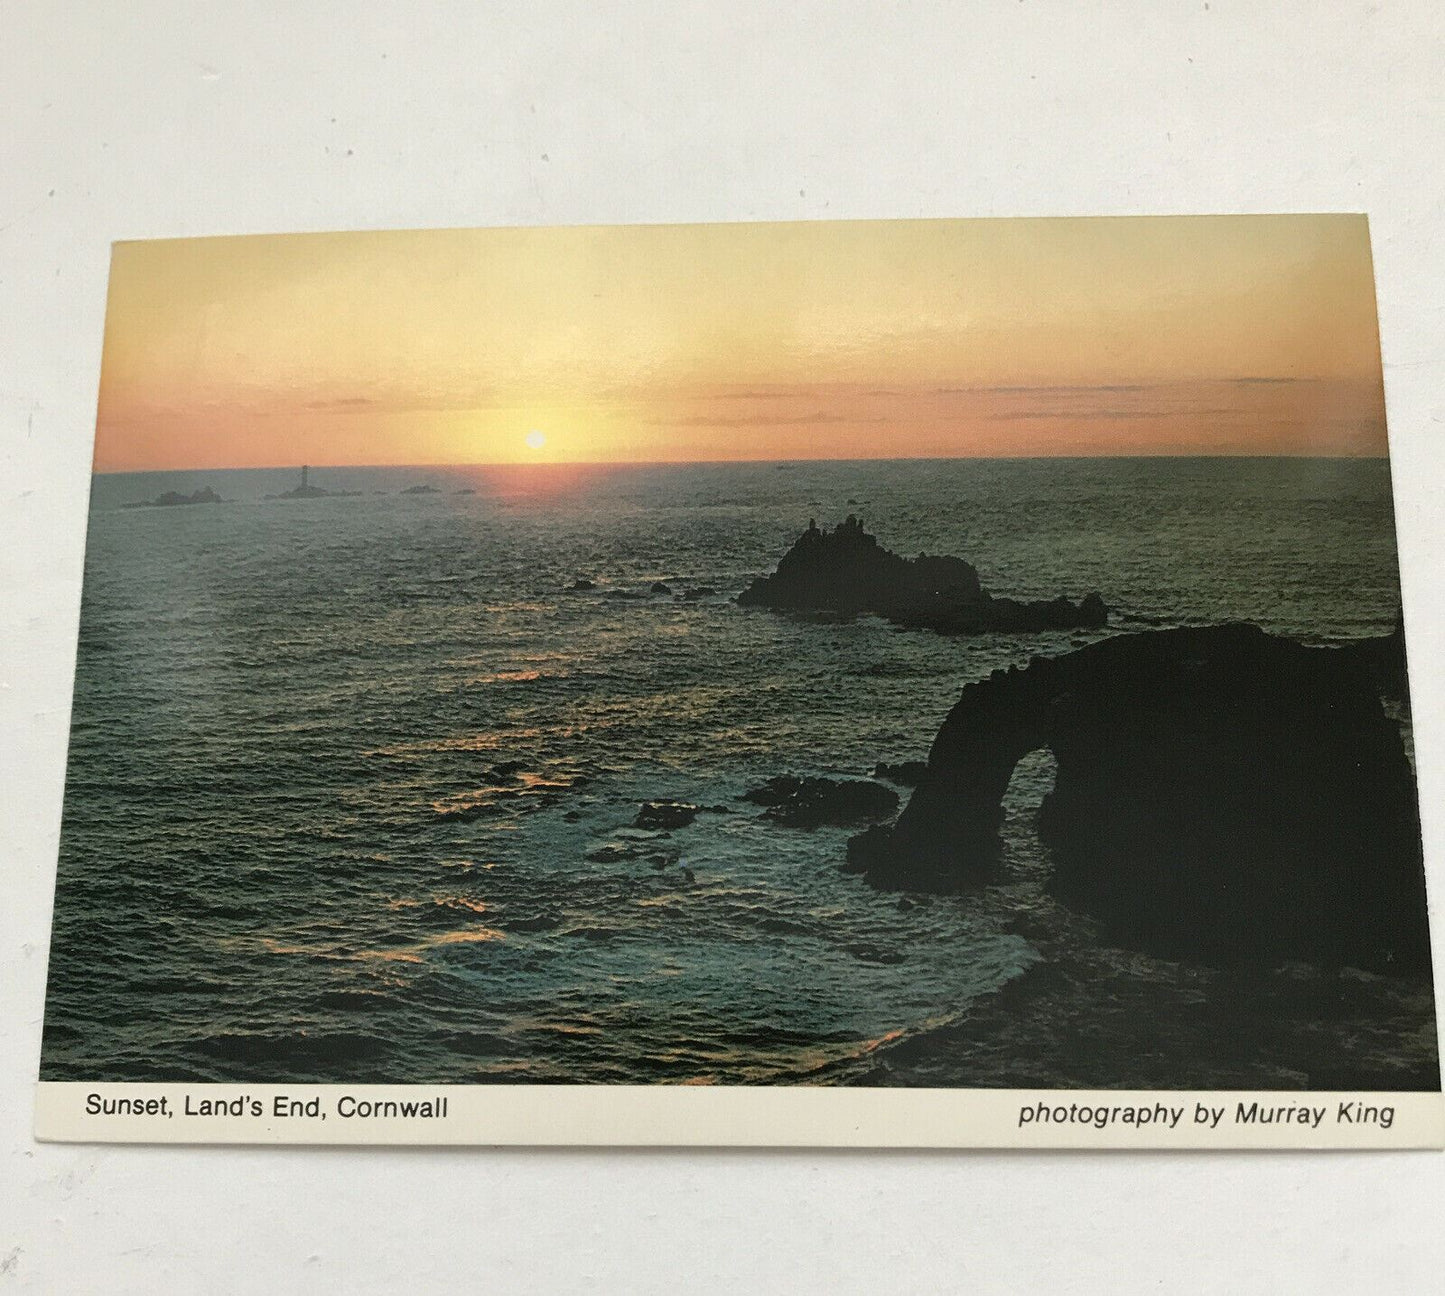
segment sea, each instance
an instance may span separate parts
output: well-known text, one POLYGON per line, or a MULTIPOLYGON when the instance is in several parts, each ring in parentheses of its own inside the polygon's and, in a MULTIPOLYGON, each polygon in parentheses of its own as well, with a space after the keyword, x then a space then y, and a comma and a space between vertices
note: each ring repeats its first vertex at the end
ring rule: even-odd
POLYGON ((921 760, 962 688, 995 670, 1125 631, 1242 620, 1319 645, 1389 633, 1400 611, 1389 470, 1385 460, 1155 458, 310 469, 330 498, 287 498, 300 469, 96 475, 91 502, 42 1065, 48 1080, 1020 1085, 1118 1087, 1419 1087, 1439 1082, 1430 987, 1302 965, 1231 974, 1113 949, 1094 924, 1052 902, 1033 816, 1053 774, 1046 752, 1024 759, 1011 784, 999 883, 961 896, 899 897, 841 871, 849 828, 775 825, 741 794, 777 774, 868 778, 879 761, 921 760), (736 594, 771 569, 812 518, 829 527, 852 513, 891 550, 965 556, 993 593, 1026 600, 1099 591, 1114 613, 1104 631, 961 637, 736 606, 736 594), (658 800, 702 806, 692 824, 668 830, 635 827, 641 805, 658 800), (128 507, 205 487, 226 503, 128 507))

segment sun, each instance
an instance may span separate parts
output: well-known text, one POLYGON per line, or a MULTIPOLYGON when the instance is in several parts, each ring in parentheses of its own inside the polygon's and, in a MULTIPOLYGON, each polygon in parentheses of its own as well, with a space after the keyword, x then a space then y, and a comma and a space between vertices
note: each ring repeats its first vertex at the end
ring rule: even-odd
POLYGON ((543 432, 536 429, 527 432, 525 438, 525 443, 531 450, 539 450, 545 446, 546 438, 543 432))

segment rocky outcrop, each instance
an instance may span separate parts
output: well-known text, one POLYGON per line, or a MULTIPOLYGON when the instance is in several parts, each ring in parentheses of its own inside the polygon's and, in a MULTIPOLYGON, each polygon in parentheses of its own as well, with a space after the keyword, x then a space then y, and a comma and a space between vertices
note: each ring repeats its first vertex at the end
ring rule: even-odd
POLYGON ((923 779, 897 823, 853 838, 849 865, 880 887, 950 892, 994 877, 1000 854, 1001 800, 1018 759, 1034 749, 1049 747, 1056 760, 1055 785, 1039 812, 1039 834, 1054 860, 1050 891, 1067 905, 1100 918, 1119 943, 1169 957, 1224 964, 1306 960, 1378 971, 1429 974, 1430 961, 1416 792, 1400 731, 1381 706, 1379 679, 1399 640, 1335 649, 1305 647, 1246 624, 1123 635, 968 686, 938 732, 923 779))
POLYGON ((676 802, 645 802, 641 806, 634 822, 634 827, 642 828, 671 830, 681 828, 691 824, 700 811, 700 807, 690 803, 676 802))
POLYGON ((909 560, 882 547, 857 518, 851 515, 831 532, 819 529, 813 521, 780 561, 774 575, 758 578, 736 599, 741 606, 759 606, 777 610, 826 611, 847 615, 874 613, 905 627, 930 629, 944 633, 1031 632, 1053 629, 1101 627, 1107 623, 1108 609, 1096 591, 1076 604, 1065 597, 1028 603, 991 595, 982 585, 975 567, 958 557, 921 555, 909 560))
POLYGON ((867 780, 834 780, 826 778, 780 775, 742 794, 741 800, 766 807, 762 817, 784 826, 814 828, 825 824, 854 825, 885 818, 897 811, 898 795, 891 789, 867 780))
POLYGON ((189 494, 172 491, 165 492, 151 500, 134 502, 122 506, 127 508, 170 507, 203 504, 213 504, 227 502, 211 488, 207 487, 189 494))

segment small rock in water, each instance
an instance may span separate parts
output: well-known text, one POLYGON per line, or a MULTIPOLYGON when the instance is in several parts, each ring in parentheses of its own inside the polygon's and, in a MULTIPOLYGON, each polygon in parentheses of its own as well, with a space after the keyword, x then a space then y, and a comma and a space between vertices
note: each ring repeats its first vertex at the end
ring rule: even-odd
POLYGON ((763 817, 781 825, 810 828, 826 824, 854 824, 887 818, 897 810, 899 798, 896 792, 875 782, 863 780, 835 780, 819 777, 802 777, 782 775, 744 793, 741 799, 766 807, 763 817))
POLYGON ((690 803, 672 802, 648 802, 643 803, 634 821, 634 827, 669 830, 684 827, 692 823, 701 808, 690 803))
POLYGON ((665 582, 657 581, 650 586, 652 594, 670 595, 672 591, 670 587, 665 582))
POLYGON ((569 588, 570 591, 577 592, 590 591, 596 588, 595 582, 589 579, 578 577, 569 588))

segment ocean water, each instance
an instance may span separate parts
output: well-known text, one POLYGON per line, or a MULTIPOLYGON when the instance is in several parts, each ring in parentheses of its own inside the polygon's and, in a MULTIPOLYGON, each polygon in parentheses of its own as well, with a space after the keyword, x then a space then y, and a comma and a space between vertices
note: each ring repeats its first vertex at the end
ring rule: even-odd
POLYGON ((1040 893, 1048 865, 1031 823, 1051 773, 1042 755, 1024 762, 1010 788, 1006 875, 981 893, 903 902, 838 872, 849 830, 773 826, 738 795, 777 773, 866 776, 878 760, 922 759, 961 687, 999 667, 1091 640, 1081 633, 949 638, 864 618, 841 624, 736 607, 733 596, 772 567, 804 526, 857 513, 888 548, 967 556, 993 592, 1027 599, 1099 590, 1116 613, 1106 632, 1241 619, 1315 643, 1389 632, 1400 606, 1387 464, 1373 461, 1149 459, 313 470, 311 482, 355 497, 283 501, 296 472, 238 471, 98 476, 92 498, 42 1070, 45 1079, 1010 1084, 1252 1083, 1322 1087, 1342 1074, 1402 1085, 1429 1073, 1435 1049, 1429 990, 1364 976, 1282 968, 1254 983, 1117 950, 1040 893), (713 808, 668 835, 630 826, 644 800, 682 800, 713 808), (134 510, 125 504, 206 485, 229 503, 134 510))

